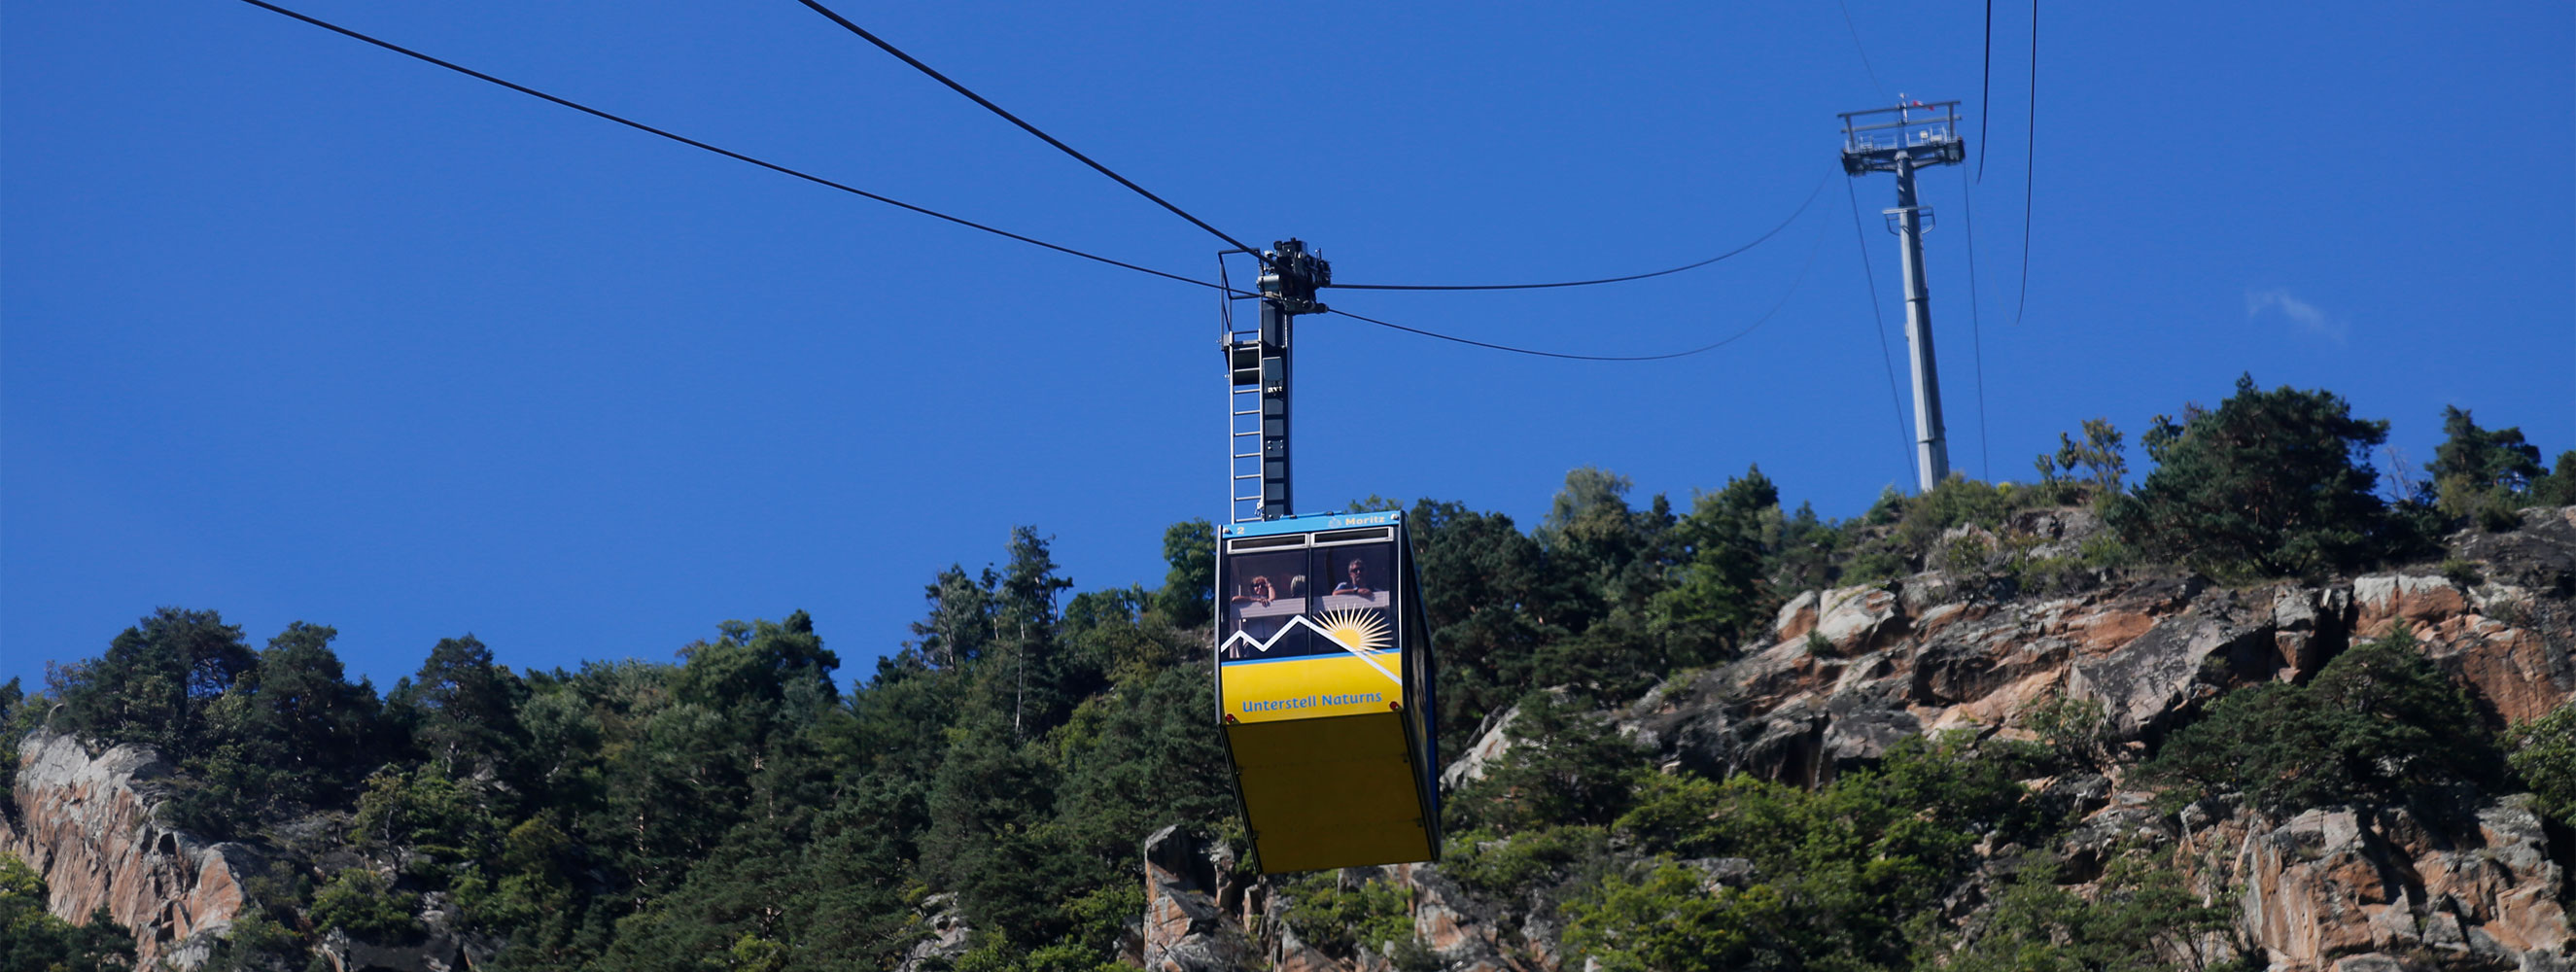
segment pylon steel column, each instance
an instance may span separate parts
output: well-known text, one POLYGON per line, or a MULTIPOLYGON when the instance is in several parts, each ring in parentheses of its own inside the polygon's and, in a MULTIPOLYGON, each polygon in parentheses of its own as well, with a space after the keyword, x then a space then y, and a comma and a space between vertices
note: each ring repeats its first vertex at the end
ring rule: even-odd
POLYGON ((1899 152, 1896 157, 1897 216, 1901 243, 1901 258, 1906 294, 1906 331, 1913 383, 1916 439, 1916 462, 1920 488, 1927 492, 1950 475, 1930 318, 1931 314, 1922 251, 1922 212, 1916 202, 1915 167, 1909 153, 1899 152))
POLYGON ((1906 333, 1913 381, 1915 422, 1915 462, 1920 490, 1928 492, 1949 476, 1949 470, 1921 238, 1931 210, 1918 204, 1916 172, 1925 165, 1956 165, 1965 160, 1965 142, 1955 131, 1957 101, 1935 103, 1903 102, 1893 107, 1841 114, 1846 139, 1841 158, 1847 174, 1856 177, 1875 172, 1892 172, 1897 178, 1897 208, 1885 211, 1900 239, 1906 303, 1906 333))

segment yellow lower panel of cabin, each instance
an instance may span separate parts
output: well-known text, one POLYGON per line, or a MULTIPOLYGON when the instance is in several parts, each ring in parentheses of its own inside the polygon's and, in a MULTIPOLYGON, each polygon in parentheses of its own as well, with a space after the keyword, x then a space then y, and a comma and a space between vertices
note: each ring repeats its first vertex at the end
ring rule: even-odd
POLYGON ((1403 685, 1395 673, 1403 672, 1401 651, 1383 651, 1364 656, 1348 653, 1220 664, 1219 676, 1224 714, 1245 723, 1390 712, 1404 698, 1403 685))
POLYGON ((1390 711, 1375 714, 1229 725, 1226 729, 1255 851, 1264 874, 1429 860, 1433 851, 1417 780, 1421 778, 1409 758, 1401 715, 1390 711))

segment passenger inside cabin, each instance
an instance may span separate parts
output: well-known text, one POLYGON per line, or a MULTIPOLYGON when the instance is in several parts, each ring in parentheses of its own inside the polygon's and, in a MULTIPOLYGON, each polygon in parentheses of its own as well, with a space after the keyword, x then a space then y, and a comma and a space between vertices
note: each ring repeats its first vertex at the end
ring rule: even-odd
POLYGON ((1365 597, 1374 593, 1367 584, 1363 561, 1357 557, 1348 561, 1345 572, 1345 579, 1334 588, 1332 593, 1336 595, 1351 595, 1365 597))
POLYGON ((1271 582, 1267 576, 1253 576, 1247 585, 1246 592, 1234 595, 1230 600, 1234 604, 1255 603, 1267 606, 1277 598, 1271 582))

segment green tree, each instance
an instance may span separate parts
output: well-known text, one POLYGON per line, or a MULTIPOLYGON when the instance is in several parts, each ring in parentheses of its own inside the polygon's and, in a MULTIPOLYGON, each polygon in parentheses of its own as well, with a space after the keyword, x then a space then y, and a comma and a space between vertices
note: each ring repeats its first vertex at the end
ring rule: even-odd
POLYGON ((1033 526, 1014 527, 1009 547, 1010 560, 1002 574, 994 620, 997 637, 1007 655, 1008 671, 993 674, 1009 680, 1010 718, 1015 739, 1032 738, 1061 721, 1076 701, 1098 686, 1098 672, 1086 672, 1065 663, 1058 635, 1058 596, 1074 582, 1058 575, 1050 550, 1051 538, 1041 537, 1033 526))
POLYGON ((1561 824, 1607 824, 1627 809, 1634 775, 1646 765, 1646 752, 1599 715, 1584 711, 1552 691, 1537 690, 1526 694, 1504 731, 1509 747, 1487 766, 1484 776, 1451 796, 1446 806, 1460 830, 1483 825, 1506 835, 1561 824))
POLYGON ((2576 702, 2570 702, 2540 718, 2512 728, 2507 734, 2510 753, 2507 759, 2512 770, 2538 797, 2540 811, 2576 828, 2576 702))
POLYGON ((2124 487, 2127 468, 2123 435, 2103 417, 2082 422, 2083 441, 2079 442, 2067 433, 2061 432, 2059 449, 2053 454, 2042 453, 2036 462, 2043 484, 2071 483, 2083 486, 2098 497, 2118 494, 2124 487), (2062 476, 2070 473, 2081 473, 2074 476, 2062 476))
POLYGON ((1175 627, 1188 628, 1207 624, 1213 616, 1214 565, 1216 548, 1213 525, 1205 519, 1194 519, 1171 525, 1163 536, 1163 554, 1170 567, 1163 586, 1155 596, 1155 606, 1175 627))
POLYGON ((1288 905, 1284 918, 1302 940, 1338 956, 1351 956, 1358 951, 1378 952, 1415 939, 1407 891, 1376 877, 1373 872, 1330 870, 1310 873, 1287 883, 1288 905))
POLYGON ((1571 471, 1534 537, 1545 553, 1547 570, 1563 585, 1568 596, 1557 603, 1554 620, 1575 632, 1572 638, 1541 644, 1531 664, 1547 674, 1547 684, 1571 685, 1605 697, 1628 698, 1671 672, 1676 667, 1669 647, 1650 630, 1653 600, 1665 587, 1676 559, 1673 515, 1667 498, 1657 495, 1645 510, 1635 510, 1624 498, 1633 485, 1627 477, 1588 467, 1571 471))
POLYGON ((429 763, 405 767, 390 766, 369 777, 352 822, 352 838, 359 847, 379 854, 409 849, 453 860, 487 857, 497 836, 496 824, 473 782, 454 780, 429 763))
POLYGON ((2468 696, 2419 651, 2402 627, 2389 637, 2355 646, 2329 662, 2310 685, 2268 683, 2237 690, 2215 702, 2199 720, 2175 732, 2143 770, 2146 778, 2170 786, 2175 798, 2190 799, 2209 792, 2241 792, 2254 806, 2276 815, 2353 801, 2415 801, 2429 809, 2441 805, 2433 796, 2454 783, 2490 785, 2497 779, 2500 755, 2468 696))
POLYGON ((459 638, 443 639, 435 645, 416 676, 398 682, 387 703, 398 721, 408 728, 413 743, 430 759, 452 765, 460 774, 504 770, 520 755, 526 738, 515 711, 527 692, 524 683, 506 668, 495 664, 490 650, 470 633, 459 638))
POLYGON ((371 684, 346 682, 343 664, 329 645, 338 636, 335 628, 295 621, 275 637, 260 654, 251 682, 258 734, 266 740, 259 757, 289 769, 276 782, 281 800, 302 804, 336 800, 351 790, 381 759, 379 733, 380 703, 371 684))
POLYGON ((1191 657, 1205 654, 1205 629, 1196 629, 1188 637, 1154 606, 1158 598, 1137 584, 1124 589, 1082 592, 1067 601, 1058 636, 1065 646, 1064 668, 1070 676, 1092 687, 1093 682, 1128 683, 1191 657))
POLYGON ((1062 848, 1063 832, 1048 823, 1057 772, 1030 749, 1012 745, 1008 725, 995 720, 961 733, 940 766, 927 806, 931 825, 921 839, 924 876, 936 887, 956 891, 974 925, 1008 935, 1015 943, 1032 944, 1052 940, 1065 926, 1059 907, 1073 881, 1062 848))
MULTIPOLYGON (((42 698, 30 699, 22 689, 20 679, 14 677, 4 684, 0 684, 0 794, 14 794, 15 775, 19 762, 17 749, 21 742, 39 723, 42 698)), ((0 798, 0 820, 17 821, 19 811, 14 799, 0 798)))
POLYGON ((1472 744, 1474 731, 1489 714, 1511 705, 1545 675, 1539 664, 1541 647, 1566 636, 1566 610, 1559 609, 1574 598, 1560 578, 1549 569, 1544 551, 1504 514, 1472 512, 1460 504, 1419 500, 1408 515, 1431 635, 1439 653, 1437 732, 1445 761, 1472 744))
MULTIPOLYGON (((1571 470, 1534 536, 1557 571, 1586 596, 1566 608, 1598 617, 1615 611, 1621 606, 1642 604, 1661 588, 1665 572, 1665 546, 1673 521, 1666 501, 1659 495, 1645 512, 1632 509, 1625 496, 1634 486, 1630 478, 1590 466, 1571 470)), ((1580 622, 1569 617, 1568 624, 1579 626, 1580 622)))
POLYGON ((931 609, 928 617, 909 626, 917 640, 910 645, 925 664, 942 669, 954 669, 981 659, 995 640, 995 587, 999 578, 987 567, 978 578, 970 577, 961 567, 952 564, 924 589, 931 609))
POLYGON ((62 701, 64 726, 109 742, 130 742, 155 746, 166 759, 181 760, 217 742, 206 718, 215 701, 256 665, 257 657, 244 642, 241 628, 224 624, 218 612, 163 607, 117 636, 101 658, 55 671, 51 693, 62 701))
POLYGON ((317 929, 338 928, 361 940, 389 943, 410 939, 421 930, 414 914, 421 900, 418 894, 397 891, 385 877, 363 867, 343 869, 314 894, 310 918, 317 929))
POLYGON ((2534 481, 2547 477, 2537 447, 2527 443, 2519 428, 2483 429, 2475 423, 2470 412, 2446 404, 2444 411, 2445 442, 2436 448, 2436 459, 2424 467, 2433 476, 2438 508, 2445 515, 2470 519, 2492 532, 2510 529, 2521 524, 2516 510, 2527 498, 2534 481))
POLYGON ((1205 826, 1231 817, 1236 810, 1222 744, 1209 721, 1214 705, 1210 666, 1202 662, 1165 668, 1146 679, 1090 699, 1058 735, 1062 781, 1056 816, 1071 848, 1086 857, 1091 881, 1123 879, 1134 866, 1138 840, 1171 823, 1205 826))
POLYGON ((2556 461, 2554 472, 2547 476, 2535 478, 2531 484, 2530 501, 2533 505, 2550 506, 2576 505, 2576 450, 2561 452, 2556 461))
POLYGON ((749 752, 765 751, 775 735, 807 725, 840 701, 832 676, 840 661, 816 633, 810 616, 800 609, 781 621, 724 621, 715 640, 697 642, 680 650, 684 663, 670 685, 679 703, 699 705, 715 713, 734 743, 749 752))
POLYGON ((242 837, 263 823, 317 805, 341 803, 352 795, 366 773, 381 762, 380 707, 371 685, 346 683, 342 664, 329 647, 335 629, 296 621, 271 640, 254 665, 207 707, 207 741, 180 763, 181 777, 173 807, 180 824, 209 838, 242 837))
POLYGON ((1621 906, 1590 909, 1586 934, 1607 949, 1622 941, 1710 941, 1741 955, 1741 967, 1901 968, 1926 942, 1911 917, 1934 911, 1979 865, 1978 846, 2034 842, 2057 825, 2019 783, 2036 769, 2037 756, 2026 747, 1992 742, 1979 746, 1956 734, 1935 740, 1912 736, 1891 746, 1875 766, 1855 767, 1814 791, 1739 775, 1720 782, 1686 774, 1641 773, 1633 806, 1614 823, 1614 833, 1641 852, 1675 858, 1743 857, 1756 881, 1745 893, 1765 888, 1782 903, 1755 922, 1723 910, 1675 911, 1687 877, 1694 888, 1706 883, 1690 874, 1629 875, 1606 880, 1597 900, 1621 906), (1672 918, 1669 929, 1640 925, 1657 913, 1698 915, 1699 928, 1672 918))
POLYGON ((1673 532, 1680 551, 1671 586, 1654 595, 1652 628, 1666 640, 1675 666, 1703 664, 1733 655, 1747 638, 1766 631, 1779 600, 1766 581, 1767 553, 1766 533, 1775 532, 1779 502, 1777 486, 1755 466, 1717 492, 1699 495, 1690 514, 1677 523, 1673 532))
POLYGON ((1797 510, 1783 516, 1776 539, 1769 541, 1770 555, 1766 558, 1765 573, 1774 592, 1795 592, 1833 587, 1842 574, 1837 562, 1842 550, 1845 532, 1819 518, 1811 503, 1802 502, 1797 510))
POLYGON ((2439 479, 2452 479, 2471 489, 2518 491, 2526 489, 2532 479, 2545 474, 2538 447, 2528 444, 2518 427, 2489 430, 2476 425, 2471 412, 2446 405, 2443 412, 2446 441, 2436 448, 2436 460, 2425 465, 2426 470, 2439 479))
POLYGON ((2232 928, 2234 916, 2224 902, 2210 903, 2181 883, 2181 871, 2133 847, 2111 855, 2091 897, 2081 897, 2061 887, 2062 861, 2036 852, 2011 862, 2011 879, 2003 885, 1979 934, 1964 947, 1948 955, 1944 967, 1959 972, 2144 972, 2175 968, 2179 957, 2198 959, 2201 938, 2232 928))
POLYGON ((810 893, 793 838, 800 835, 770 826, 748 825, 736 829, 689 872, 686 883, 618 923, 616 939, 598 966, 616 971, 738 969, 749 959, 753 968, 784 969, 797 929, 790 916, 810 893))
POLYGON ((2238 379, 2235 394, 2213 411, 2191 416, 2180 426, 2160 416, 2148 442, 2160 463, 2133 494, 2109 506, 2105 519, 2124 538, 2149 555, 2226 577, 2310 574, 2357 567, 2421 541, 2406 535, 2373 490, 2377 477, 2365 459, 2368 450, 2386 440, 2386 422, 2351 418, 2347 402, 2330 392, 2281 388, 2264 392, 2247 376, 2238 379))
POLYGON ((1778 948, 1792 905, 1769 884, 1748 887, 1710 886, 1700 871, 1672 862, 1655 862, 1640 877, 1608 880, 1568 903, 1565 944, 1572 955, 1598 960, 1600 968, 1612 972, 1681 972, 1797 968, 1799 963, 1778 948))

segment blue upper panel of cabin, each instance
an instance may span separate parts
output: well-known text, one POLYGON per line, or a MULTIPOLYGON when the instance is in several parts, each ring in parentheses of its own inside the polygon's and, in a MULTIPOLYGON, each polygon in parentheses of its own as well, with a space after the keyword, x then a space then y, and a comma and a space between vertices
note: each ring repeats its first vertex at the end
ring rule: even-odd
POLYGON ((1402 511, 1374 511, 1370 512, 1317 514, 1287 517, 1275 520, 1224 525, 1221 535, 1225 537, 1246 537, 1321 531, 1372 526, 1400 525, 1403 518, 1402 511))

